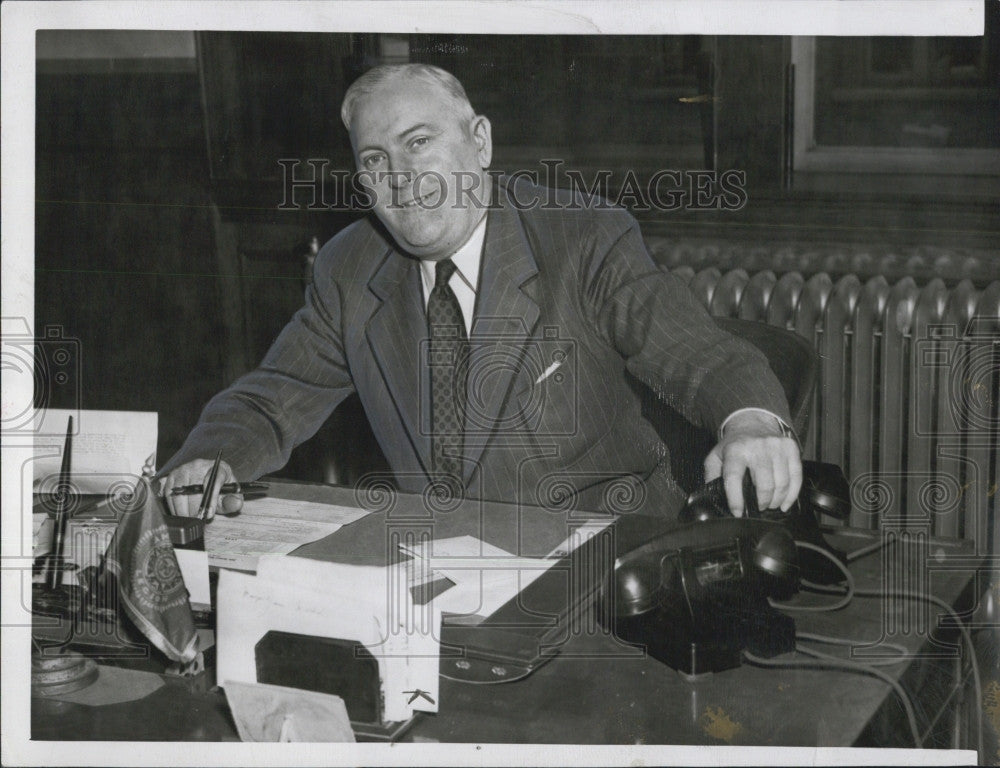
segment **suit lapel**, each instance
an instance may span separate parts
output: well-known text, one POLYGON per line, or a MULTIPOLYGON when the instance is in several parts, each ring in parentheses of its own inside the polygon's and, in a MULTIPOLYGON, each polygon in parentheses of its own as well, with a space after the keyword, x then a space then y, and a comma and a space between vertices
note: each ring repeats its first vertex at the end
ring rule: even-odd
POLYGON ((420 428, 421 399, 426 389, 421 358, 422 343, 426 340, 426 319, 421 297, 418 262, 391 249, 384 262, 369 283, 369 287, 382 302, 372 315, 366 327, 366 336, 372 353, 419 459, 426 471, 430 470, 431 445, 428 430, 420 428))
POLYGON ((470 339, 471 362, 467 385, 466 437, 464 451, 465 482, 468 482, 487 443, 503 424, 499 422, 512 385, 525 353, 525 347, 539 317, 539 306, 525 290, 525 285, 539 271, 517 213, 504 199, 505 188, 496 186, 497 205, 489 210, 474 317, 470 339))

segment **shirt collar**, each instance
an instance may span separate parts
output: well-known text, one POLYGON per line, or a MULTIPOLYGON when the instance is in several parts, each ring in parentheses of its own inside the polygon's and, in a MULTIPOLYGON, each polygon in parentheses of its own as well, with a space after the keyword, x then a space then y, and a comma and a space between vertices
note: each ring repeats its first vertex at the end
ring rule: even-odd
MULTIPOLYGON (((485 238, 487 216, 484 216, 467 241, 450 257, 457 267, 456 272, 471 291, 476 292, 481 264, 483 246, 485 238)), ((435 268, 436 262, 432 260, 421 260, 420 265, 425 295, 429 295, 435 283, 435 268)))

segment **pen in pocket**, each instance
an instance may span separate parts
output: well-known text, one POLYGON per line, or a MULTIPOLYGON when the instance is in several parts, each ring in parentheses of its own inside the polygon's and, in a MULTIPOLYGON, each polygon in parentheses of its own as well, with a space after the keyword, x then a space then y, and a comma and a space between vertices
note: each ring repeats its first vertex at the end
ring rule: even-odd
POLYGON ((537 385, 551 375, 556 369, 560 367, 563 361, 561 360, 557 360, 549 365, 543 373, 533 382, 537 385))

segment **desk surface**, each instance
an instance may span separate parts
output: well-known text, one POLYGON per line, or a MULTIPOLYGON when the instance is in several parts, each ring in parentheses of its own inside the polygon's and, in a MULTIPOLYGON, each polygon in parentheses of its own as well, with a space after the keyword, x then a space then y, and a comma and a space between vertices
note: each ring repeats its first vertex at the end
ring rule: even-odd
MULTIPOLYGON (((747 665, 690 682, 631 646, 626 646, 594 625, 593 630, 573 634, 556 657, 525 679, 511 683, 476 685, 441 679, 439 714, 419 716, 407 737, 446 742, 771 745, 778 746, 912 746, 901 704, 886 683, 868 675, 826 670, 765 669, 747 665)), ((32 700, 32 739, 157 740, 232 740, 237 738, 221 692, 194 695, 181 687, 167 686, 136 703, 98 707, 32 700)), ((913 652, 934 650, 925 630, 940 611, 932 609, 919 613, 910 601, 857 598, 841 612, 795 613, 798 630, 875 642, 893 621, 914 622, 890 639, 913 652)), ((900 681, 913 698, 921 731, 929 731, 939 713, 950 709, 956 682, 954 657, 916 659, 882 669, 900 681)), ((954 605, 972 605, 976 563, 964 542, 931 542, 927 554, 950 567, 922 572, 933 594, 954 605)), ((887 560, 878 551, 853 562, 850 567, 859 588, 878 588, 887 560)), ((351 491, 320 486, 281 485, 281 495, 345 503, 354 499, 351 491)), ((875 541, 871 534, 839 535, 838 544, 848 551, 875 541)), ((502 505, 486 505, 483 520, 511 512, 502 505)), ((808 599, 821 602, 829 598, 810 595, 808 599)))

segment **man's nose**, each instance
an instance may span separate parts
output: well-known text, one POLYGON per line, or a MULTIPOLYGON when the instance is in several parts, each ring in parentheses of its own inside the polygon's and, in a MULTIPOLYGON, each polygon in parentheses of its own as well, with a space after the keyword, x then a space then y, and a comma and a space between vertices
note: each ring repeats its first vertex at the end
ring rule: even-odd
POLYGON ((414 172, 413 168, 407 163, 401 160, 395 160, 390 158, 387 169, 387 179, 390 186, 394 189, 400 189, 412 183, 414 172))

